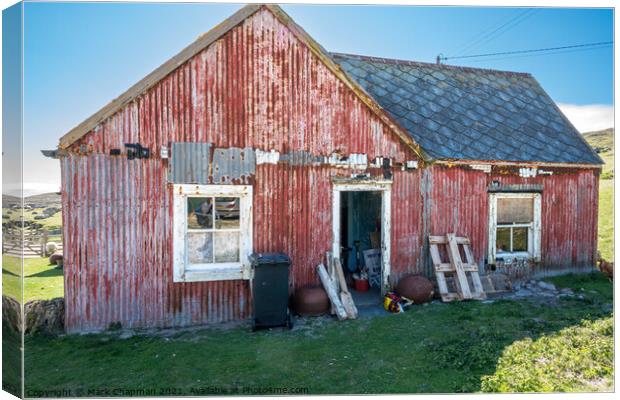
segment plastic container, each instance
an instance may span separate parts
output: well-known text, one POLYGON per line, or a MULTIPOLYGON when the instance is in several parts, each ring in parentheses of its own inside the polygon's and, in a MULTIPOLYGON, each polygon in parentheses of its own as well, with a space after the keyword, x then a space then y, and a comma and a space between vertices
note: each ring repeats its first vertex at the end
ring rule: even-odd
POLYGON ((249 257, 254 273, 252 284, 254 310, 252 329, 254 330, 273 327, 286 326, 290 329, 292 325, 291 315, 288 308, 288 297, 289 271, 291 262, 289 257, 283 253, 253 253, 249 257))
POLYGON ((369 283, 368 279, 355 279, 354 277, 354 287, 356 291, 365 292, 369 290, 369 283))

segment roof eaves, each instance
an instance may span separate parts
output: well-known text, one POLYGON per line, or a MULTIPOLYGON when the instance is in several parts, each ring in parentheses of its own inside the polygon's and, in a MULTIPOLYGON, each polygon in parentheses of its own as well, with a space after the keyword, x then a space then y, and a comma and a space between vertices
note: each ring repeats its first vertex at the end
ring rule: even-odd
POLYGON ((585 163, 560 162, 546 161, 527 161, 487 159, 472 159, 442 158, 438 157, 434 162, 435 164, 444 165, 470 165, 481 164, 503 166, 501 165, 512 166, 534 167, 565 168, 596 169, 601 169, 602 165, 597 164, 585 163))

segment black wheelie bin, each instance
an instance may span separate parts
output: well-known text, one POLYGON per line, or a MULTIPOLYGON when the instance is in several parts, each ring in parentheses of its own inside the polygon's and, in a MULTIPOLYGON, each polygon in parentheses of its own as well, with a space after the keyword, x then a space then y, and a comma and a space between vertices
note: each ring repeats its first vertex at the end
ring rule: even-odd
POLYGON ((252 326, 253 331, 259 329, 282 326, 292 329, 292 318, 288 306, 288 298, 289 272, 291 261, 287 254, 281 253, 253 253, 249 257, 254 273, 252 282, 253 304, 253 308, 254 312, 252 326))

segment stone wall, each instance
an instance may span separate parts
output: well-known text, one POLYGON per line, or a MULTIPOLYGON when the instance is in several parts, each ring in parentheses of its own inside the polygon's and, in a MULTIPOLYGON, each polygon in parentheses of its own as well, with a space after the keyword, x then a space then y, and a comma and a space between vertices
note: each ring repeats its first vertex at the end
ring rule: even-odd
MULTIPOLYGON (((25 317, 24 321, 26 334, 38 333, 49 334, 55 334, 64 332, 64 325, 65 307, 63 298, 57 298, 49 300, 34 300, 25 304, 24 309, 25 317)), ((20 305, 15 299, 2 295, 2 314, 3 322, 6 326, 15 331, 21 331, 21 312, 20 305)))
POLYGON ((3 326, 8 328, 14 331, 21 332, 21 307, 18 301, 10 297, 2 295, 2 320, 3 326))

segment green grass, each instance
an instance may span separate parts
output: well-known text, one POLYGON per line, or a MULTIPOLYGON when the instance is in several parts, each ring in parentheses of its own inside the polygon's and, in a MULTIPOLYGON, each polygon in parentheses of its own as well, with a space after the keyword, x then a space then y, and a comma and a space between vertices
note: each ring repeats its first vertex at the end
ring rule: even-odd
POLYGON ((7 324, 3 324, 2 329, 2 389, 20 398, 21 388, 21 338, 19 334, 7 327, 7 324))
POLYGON ((598 246, 599 250, 604 258, 612 261, 614 257, 614 211, 613 190, 614 180, 600 180, 599 207, 598 246))
MULTIPOLYGON (((54 265, 49 265, 48 258, 28 258, 24 260, 24 302, 37 299, 43 300, 64 296, 63 271, 54 265)), ((20 273, 20 258, 4 255, 2 257, 2 274, 3 294, 19 300, 21 288, 19 279, 20 273)))
POLYGON ((482 389, 488 392, 538 392, 613 391, 613 316, 595 321, 585 321, 578 326, 570 327, 550 335, 545 335, 537 339, 526 338, 516 342, 505 349, 500 358, 497 369, 494 375, 483 378, 482 389))
MULTIPOLYGON (((557 284, 584 290, 584 299, 568 298, 553 302, 500 300, 490 303, 473 302, 441 303, 414 307, 405 313, 352 321, 336 322, 315 319, 290 331, 278 329, 251 333, 248 328, 183 330, 169 333, 137 335, 123 340, 117 333, 61 336, 56 338, 35 336, 26 338, 26 391, 71 389, 73 395, 87 395, 92 388, 119 388, 154 389, 156 394, 200 395, 201 388, 219 388, 233 391, 245 387, 270 387, 307 388, 310 394, 341 393, 408 393, 475 392, 481 390, 484 377, 494 375, 510 346, 523 340, 535 342, 580 325, 583 320, 595 322, 610 317, 612 308, 612 284, 599 273, 589 275, 554 278, 557 284), (178 392, 159 392, 167 388, 177 388, 178 392)), ((603 372, 597 372, 583 380, 584 385, 605 381, 607 386, 610 361, 603 372)), ((558 351, 550 362, 564 364, 574 354, 558 351)), ((560 384, 554 390, 575 390, 581 387, 560 384)), ((587 346, 582 355, 587 358, 591 348, 587 346)))
MULTIPOLYGON (((601 318, 589 316, 578 324, 534 338, 528 337, 513 343, 504 350, 499 360, 494 375, 483 377, 482 390, 489 392, 506 392, 613 391, 613 315, 601 318)), ((602 284, 601 273, 582 275, 569 274, 549 279, 558 286, 571 288, 575 293, 584 295, 584 303, 611 309, 611 300, 613 296, 613 284, 602 284)))
POLYGON ((614 129, 608 129, 600 131, 584 133, 584 137, 592 147, 608 147, 610 150, 599 154, 605 163, 602 170, 599 189, 599 212, 598 223, 599 227, 598 238, 598 248, 602 255, 605 259, 612 260, 614 256, 614 248, 613 244, 614 232, 614 204, 613 200, 614 172, 614 129))

